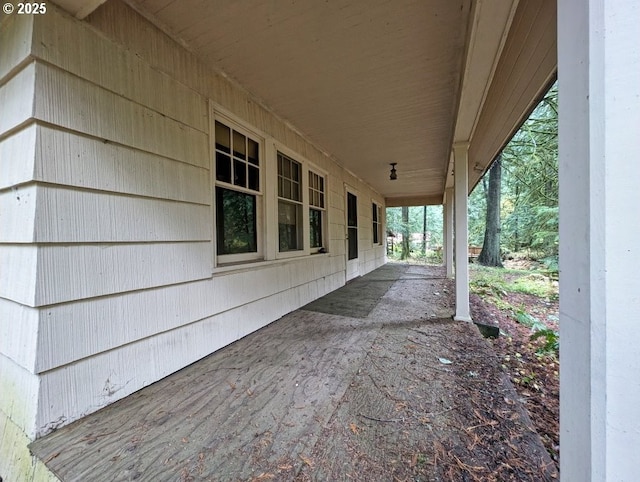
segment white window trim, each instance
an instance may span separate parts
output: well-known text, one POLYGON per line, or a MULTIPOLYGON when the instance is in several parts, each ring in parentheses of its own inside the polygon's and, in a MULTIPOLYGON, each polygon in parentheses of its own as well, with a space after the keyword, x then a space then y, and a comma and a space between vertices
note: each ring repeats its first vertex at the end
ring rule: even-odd
POLYGON ((211 206, 212 232, 213 268, 224 267, 235 264, 241 265, 247 263, 264 261, 266 236, 265 222, 267 206, 267 199, 265 186, 267 165, 266 160, 266 142, 264 136, 260 134, 258 130, 254 129, 211 103, 210 108, 210 176, 212 188, 212 201, 211 206), (217 235, 216 190, 218 186, 224 188, 254 195, 256 196, 256 240, 257 252, 251 253, 217 255, 217 235), (259 146, 260 156, 259 175, 260 189, 257 191, 216 180, 216 172, 215 122, 217 121, 257 142, 259 146))
MULTIPOLYGON (((308 213, 312 208, 322 212, 322 218, 321 226, 322 234, 322 247, 311 247, 309 239, 309 248, 311 254, 315 254, 320 253, 321 248, 325 250, 324 252, 328 251, 327 243, 328 227, 328 223, 327 219, 328 215, 328 176, 313 166, 309 166, 307 170, 307 183, 308 185, 309 171, 323 179, 324 184, 324 188, 323 192, 324 196, 324 207, 320 208, 316 206, 312 206, 310 201, 307 210, 308 213)), ((307 186, 307 196, 310 190, 307 186)), ((309 222, 308 231, 310 231, 310 220, 309 222)))
POLYGON ((371 222, 372 226, 372 246, 374 247, 383 245, 383 241, 384 237, 383 235, 382 208, 382 204, 373 199, 371 201, 372 206, 375 205, 377 209, 377 217, 378 215, 377 223, 379 227, 378 238, 378 243, 374 242, 373 235, 373 213, 372 216, 371 222))
MULTIPOLYGON (((274 202, 273 210, 275 214, 276 224, 274 228, 275 242, 275 255, 276 259, 283 259, 307 257, 318 253, 319 248, 310 248, 309 199, 309 191, 308 172, 311 171, 324 178, 325 196, 325 206, 323 220, 323 238, 324 248, 328 251, 327 244, 328 208, 328 178, 327 171, 321 169, 304 157, 281 143, 274 141, 273 144, 274 148, 273 157, 277 159, 278 152, 301 164, 301 173, 302 197, 303 249, 299 250, 282 252, 279 251, 279 245, 277 223, 278 217, 278 204, 279 198, 277 190, 277 185, 274 191, 274 202)), ((277 161, 275 167, 275 176, 277 180, 277 161)))

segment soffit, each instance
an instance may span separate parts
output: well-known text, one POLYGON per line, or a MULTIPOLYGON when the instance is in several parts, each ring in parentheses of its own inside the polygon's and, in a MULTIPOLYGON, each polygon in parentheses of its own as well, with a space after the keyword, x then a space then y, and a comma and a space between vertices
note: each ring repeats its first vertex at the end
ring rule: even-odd
POLYGON ((271 0, 130 0, 133 6, 215 69, 235 80, 349 170, 387 198, 436 199, 443 191, 454 127, 471 2, 467 0, 417 0, 319 1, 313 0, 278 2, 271 0), (397 162, 398 181, 389 181, 389 162, 397 162))

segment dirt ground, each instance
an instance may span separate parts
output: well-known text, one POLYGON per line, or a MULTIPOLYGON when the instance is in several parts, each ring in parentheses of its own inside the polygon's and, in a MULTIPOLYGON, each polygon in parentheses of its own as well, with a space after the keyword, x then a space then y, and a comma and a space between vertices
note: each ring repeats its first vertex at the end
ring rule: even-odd
MULTIPOLYGON (((300 474, 302 480, 543 481, 558 478, 557 468, 547 455, 541 453, 540 442, 525 406, 533 409, 532 400, 540 401, 540 397, 524 398, 523 391, 516 392, 512 386, 514 368, 504 360, 517 348, 528 356, 528 351, 520 347, 529 337, 493 306, 476 297, 471 304, 475 316, 499 322, 502 330, 513 335, 492 341, 480 337, 475 326, 440 317, 447 309, 452 310, 454 303, 454 288, 451 280, 441 278, 440 268, 414 266, 403 277, 409 279, 416 275, 435 279, 430 286, 395 283, 385 298, 414 311, 420 306, 428 309, 417 322, 384 326, 330 423, 324 430, 309 462, 300 474), (351 472, 340 471, 340 465, 350 466, 351 472)), ((393 319, 402 319, 395 306, 388 306, 383 299, 376 309, 393 311, 393 319)), ((535 305, 536 300, 525 300, 535 305)))
MULTIPOLYGON (((513 316, 507 311, 498 309, 495 305, 482 299, 476 295, 471 295, 471 307, 474 318, 490 320, 500 327, 501 336, 492 343, 503 369, 508 375, 515 388, 546 448, 559 470, 559 362, 555 356, 541 356, 536 352, 544 343, 542 339, 531 340, 531 330, 515 321, 513 316)), ((544 300, 532 295, 513 293, 505 293, 504 300, 513 306, 521 307, 541 320, 550 328, 558 330, 558 323, 550 320, 557 319, 559 307, 557 301, 544 300)))

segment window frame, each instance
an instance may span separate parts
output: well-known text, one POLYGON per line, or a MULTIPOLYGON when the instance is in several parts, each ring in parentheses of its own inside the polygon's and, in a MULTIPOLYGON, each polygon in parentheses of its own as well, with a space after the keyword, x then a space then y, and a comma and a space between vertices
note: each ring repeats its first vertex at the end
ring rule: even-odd
POLYGON ((280 255, 297 254, 304 253, 306 246, 304 232, 306 223, 304 213, 305 208, 304 195, 304 175, 305 169, 302 162, 278 149, 276 150, 277 200, 276 206, 277 214, 277 222, 278 226, 277 233, 277 250, 280 255), (282 250, 281 246, 280 231, 280 209, 281 205, 294 206, 296 222, 295 227, 296 232, 295 235, 297 248, 282 250), (280 172, 281 159, 286 162, 290 166, 288 175, 286 172, 280 172), (298 180, 294 179, 293 170, 297 166, 298 171, 298 180), (289 186, 289 196, 288 196, 283 186, 289 186), (297 196, 293 195, 294 191, 293 188, 297 186, 297 196), (281 182, 283 187, 283 193, 280 192, 281 182))
POLYGON ((276 259, 298 258, 317 255, 327 252, 329 217, 329 184, 328 173, 289 147, 273 139, 273 146, 272 157, 274 166, 269 174, 276 184, 273 188, 269 198, 274 200, 274 205, 269 208, 273 214, 274 223, 272 237, 274 238, 272 242, 275 246, 271 249, 276 259), (295 161, 301 165, 302 207, 302 223, 303 249, 290 251, 279 251, 278 203, 280 199, 278 195, 278 174, 277 161, 278 153, 295 161), (310 248, 310 228, 309 171, 323 178, 325 206, 322 222, 323 249, 322 253, 319 248, 310 248))
POLYGON ((308 226, 309 238, 309 249, 311 254, 314 254, 327 251, 326 243, 327 203, 328 198, 327 193, 327 179, 325 174, 321 174, 319 171, 312 167, 308 167, 307 172, 308 194, 310 198, 308 204, 309 222, 308 226), (321 246, 311 246, 311 210, 318 211, 320 214, 320 236, 321 246), (311 195, 312 192, 316 192, 322 195, 322 206, 317 206, 312 204, 311 195), (316 189, 310 185, 311 176, 316 176, 322 183, 322 189, 316 189))
POLYGON ((382 208, 380 204, 372 200, 372 246, 380 246, 383 244, 382 227, 382 208), (376 234, 378 239, 376 241, 376 234))
MULTIPOLYGON (((213 244, 214 268, 243 263, 261 261, 265 260, 265 241, 266 237, 264 232, 266 209, 265 188, 267 164, 264 138, 255 131, 238 122, 214 108, 212 112, 211 125, 211 163, 213 227, 212 240, 213 244), (220 188, 251 195, 255 197, 255 219, 256 251, 244 253, 226 254, 218 254, 218 188, 220 188), (220 153, 229 156, 231 161, 231 166, 234 166, 234 150, 231 145, 228 153, 218 148, 216 144, 216 122, 230 129, 230 139, 234 139, 234 132, 243 135, 246 139, 245 144, 248 148, 249 140, 256 142, 258 149, 258 165, 251 163, 253 167, 258 167, 258 190, 234 184, 234 178, 228 182, 218 180, 217 171, 218 163, 216 154, 220 153)), ((247 149, 245 164, 249 170, 250 161, 247 149)), ((246 178, 246 186, 250 183, 248 173, 246 178)))

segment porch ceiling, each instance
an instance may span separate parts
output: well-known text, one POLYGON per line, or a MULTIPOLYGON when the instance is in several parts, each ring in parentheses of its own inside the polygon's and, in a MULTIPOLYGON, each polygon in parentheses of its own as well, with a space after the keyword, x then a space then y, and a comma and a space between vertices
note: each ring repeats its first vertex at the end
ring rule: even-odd
MULTIPOLYGON (((390 205, 440 203, 450 170, 449 162, 453 141, 471 140, 482 111, 512 24, 518 0, 491 1, 451 0, 394 0, 340 1, 292 0, 286 3, 269 0, 127 0, 133 7, 217 70, 234 79, 263 103, 332 156, 342 165, 382 194, 390 205), (397 162, 398 181, 389 181, 389 162, 397 162)), ((484 170, 514 127, 512 118, 494 135, 479 163, 484 170)), ((518 110, 528 109, 541 88, 538 84, 524 94, 530 97, 518 110)), ((521 119, 525 112, 515 112, 515 119, 521 119)), ((527 36, 515 40, 526 42, 527 36)))

